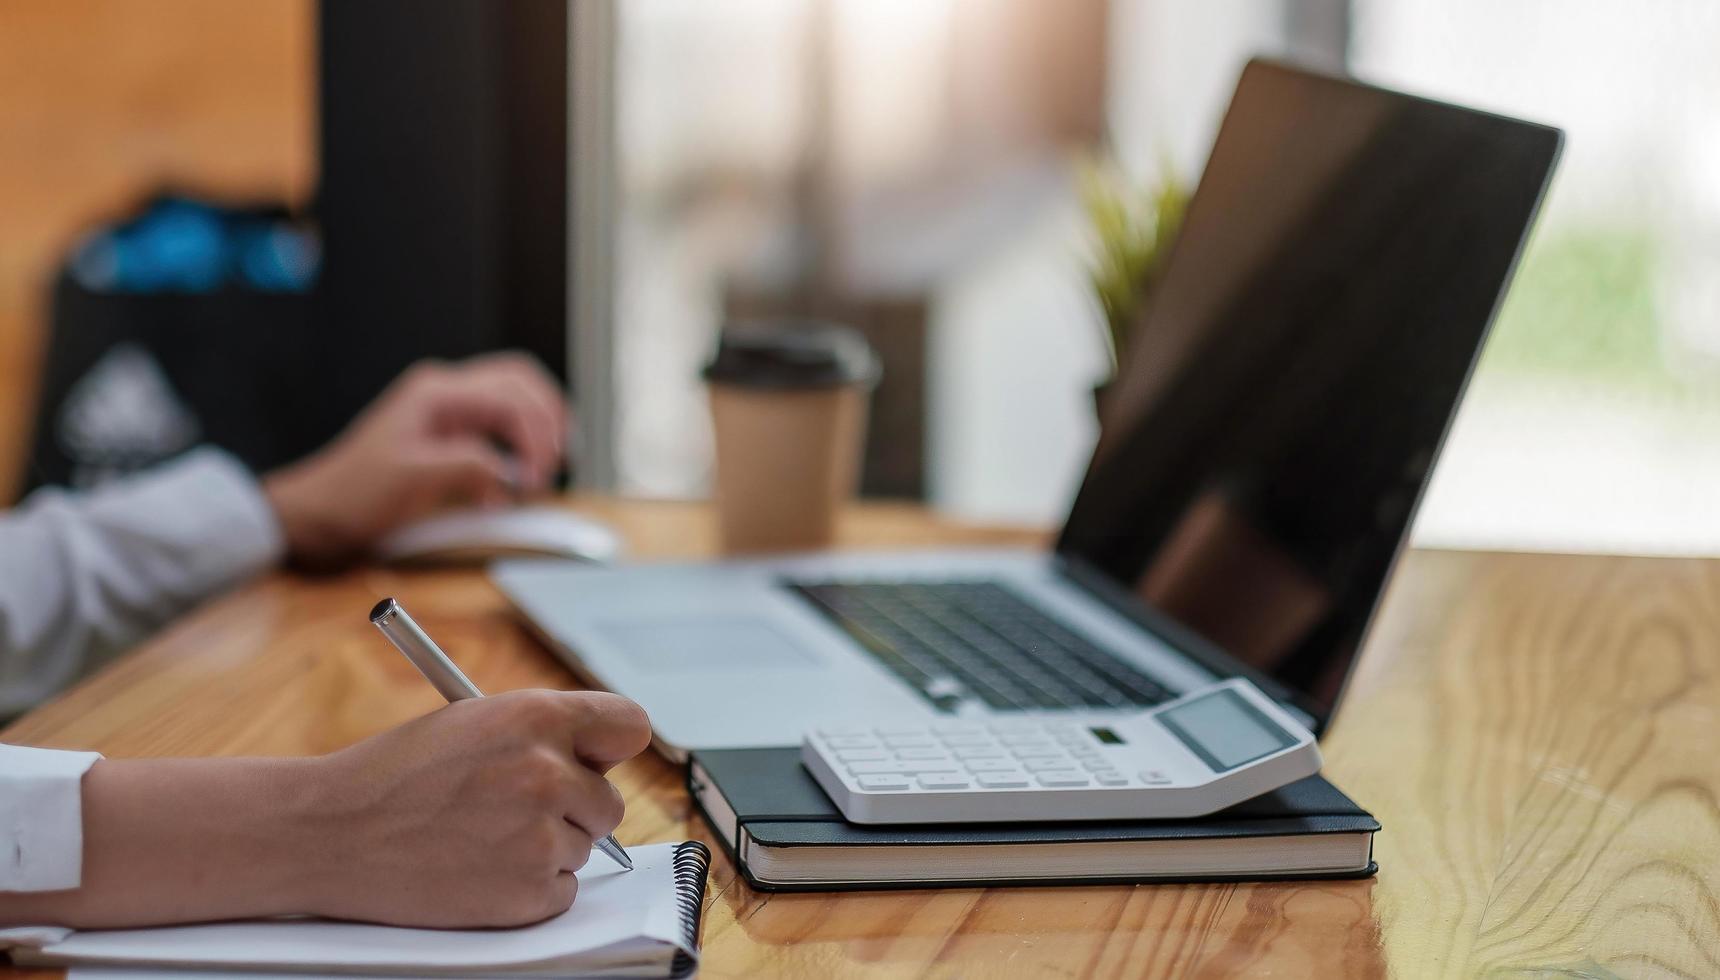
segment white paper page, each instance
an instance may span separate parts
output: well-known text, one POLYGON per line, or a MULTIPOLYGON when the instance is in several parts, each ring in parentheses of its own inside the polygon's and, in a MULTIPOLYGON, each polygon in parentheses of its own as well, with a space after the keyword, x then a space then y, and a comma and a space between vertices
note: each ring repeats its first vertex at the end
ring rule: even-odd
MULTIPOLYGON (((441 974, 503 972, 516 965, 568 957, 618 944, 648 946, 651 940, 674 944, 680 939, 672 865, 676 844, 658 844, 629 849, 636 868, 627 873, 598 853, 579 874, 580 890, 572 909, 541 924, 515 929, 468 931, 414 929, 309 920, 282 920, 201 925, 155 929, 80 932, 43 950, 46 954, 89 962, 309 968, 332 972, 407 971, 420 970, 441 974)), ((114 971, 103 971, 103 977, 118 978, 114 971)))
MULTIPOLYGON (((377 975, 315 972, 265 972, 225 970, 204 970, 188 971, 182 968, 149 968, 114 966, 77 966, 69 969, 67 980, 377 980, 377 975)), ((518 980, 517 975, 488 973, 481 975, 417 974, 388 974, 385 980, 518 980)), ((560 977, 602 977, 608 980, 626 976, 662 976, 661 963, 646 972, 600 969, 574 974, 562 973, 560 977)))
MULTIPOLYGON (((184 969, 107 966, 77 966, 69 969, 67 980, 377 980, 377 976, 347 973, 339 974, 319 972, 265 972, 224 970, 198 970, 190 973, 184 969)), ((446 974, 424 975, 388 974, 385 980, 519 980, 515 974, 492 974, 454 976, 446 974)), ((612 972, 599 969, 589 975, 612 979, 633 974, 621 971, 612 972)), ((638 974, 642 976, 662 976, 661 971, 638 974)), ((576 977, 588 975, 583 972, 563 975, 576 977)))

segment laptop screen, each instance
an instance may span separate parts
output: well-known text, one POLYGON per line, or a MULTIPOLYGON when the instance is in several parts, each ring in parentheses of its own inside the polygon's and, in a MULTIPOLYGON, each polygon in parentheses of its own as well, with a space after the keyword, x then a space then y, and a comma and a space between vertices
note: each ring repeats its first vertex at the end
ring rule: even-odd
POLYGON ((1063 556, 1095 570, 1212 645, 1279 681, 1322 728, 1338 698, 1541 196, 1561 142, 1559 131, 1255 61, 1243 73, 1171 255, 1102 408, 1100 440, 1057 548, 1063 556))

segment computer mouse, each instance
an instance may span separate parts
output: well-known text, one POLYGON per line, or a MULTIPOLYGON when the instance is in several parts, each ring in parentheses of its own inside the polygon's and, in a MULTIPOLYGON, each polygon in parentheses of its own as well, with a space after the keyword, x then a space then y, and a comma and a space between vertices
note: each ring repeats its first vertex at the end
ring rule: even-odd
POLYGON ((471 509, 445 512, 401 528, 382 540, 376 555, 385 562, 424 564, 479 564, 498 558, 524 556, 566 558, 600 563, 615 560, 623 550, 619 535, 605 524, 556 506, 532 505, 498 510, 471 509))

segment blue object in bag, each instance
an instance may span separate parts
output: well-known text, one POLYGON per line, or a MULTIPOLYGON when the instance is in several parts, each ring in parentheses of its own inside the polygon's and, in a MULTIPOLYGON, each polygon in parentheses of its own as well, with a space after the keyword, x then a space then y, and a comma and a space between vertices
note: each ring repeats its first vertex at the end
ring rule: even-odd
POLYGON ((92 234, 75 250, 70 263, 71 274, 83 288, 100 293, 206 293, 228 287, 273 292, 306 292, 315 284, 321 260, 320 240, 314 230, 277 212, 227 210, 181 197, 161 197, 136 218, 92 234))

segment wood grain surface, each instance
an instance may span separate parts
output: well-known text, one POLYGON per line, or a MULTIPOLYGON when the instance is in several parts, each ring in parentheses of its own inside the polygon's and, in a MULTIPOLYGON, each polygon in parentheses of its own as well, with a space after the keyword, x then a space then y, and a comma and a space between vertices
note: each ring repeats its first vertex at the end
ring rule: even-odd
MULTIPOLYGON (((1720 654, 1720 563, 1692 560, 1412 552, 1401 569, 1327 747, 1327 775, 1380 817, 1377 880, 1333 883, 965 890, 769 896, 747 888, 723 858, 714 863, 704 923, 705 977, 858 976, 1720 977, 1720 654)), ((98 749, 112 755, 316 753, 331 750, 437 706, 438 697, 363 619, 376 596, 397 594, 488 692, 530 685, 572 686, 572 678, 517 622, 477 572, 364 570, 333 578, 268 577, 219 600, 2 733, 9 742, 98 749)), ((629 843, 711 837, 691 810, 676 769, 649 754, 616 770, 630 806, 618 836, 629 843)), ((709 515, 701 505, 578 501, 580 508, 619 525, 637 557, 704 556, 713 550, 709 515)), ((862 547, 1041 543, 1042 532, 952 526, 912 507, 866 506, 848 515, 843 542, 862 547)))

